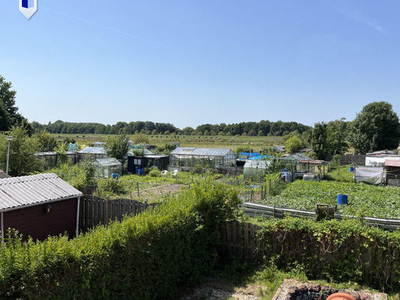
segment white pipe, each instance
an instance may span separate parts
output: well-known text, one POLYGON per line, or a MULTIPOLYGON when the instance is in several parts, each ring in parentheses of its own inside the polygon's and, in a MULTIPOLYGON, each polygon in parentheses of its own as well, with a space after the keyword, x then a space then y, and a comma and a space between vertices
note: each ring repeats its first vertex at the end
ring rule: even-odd
POLYGON ((77 206, 76 224, 76 238, 79 234, 79 216, 80 210, 79 212, 80 208, 80 197, 78 197, 77 206))
POLYGON ((5 213, 1 212, 1 242, 4 243, 4 214, 5 213))

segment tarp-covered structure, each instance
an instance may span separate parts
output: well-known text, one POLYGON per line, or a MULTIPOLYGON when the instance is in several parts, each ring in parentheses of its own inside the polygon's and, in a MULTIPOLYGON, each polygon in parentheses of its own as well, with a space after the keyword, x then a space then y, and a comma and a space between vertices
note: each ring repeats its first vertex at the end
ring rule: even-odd
POLYGON ((386 180, 386 175, 383 167, 357 167, 354 172, 354 176, 355 182, 363 182, 372 184, 377 185, 384 183, 386 180))
POLYGON ((236 156, 234 152, 230 149, 222 148, 207 148, 185 147, 177 147, 170 155, 170 166, 175 167, 194 167, 198 166, 204 168, 235 167, 236 163, 236 156))

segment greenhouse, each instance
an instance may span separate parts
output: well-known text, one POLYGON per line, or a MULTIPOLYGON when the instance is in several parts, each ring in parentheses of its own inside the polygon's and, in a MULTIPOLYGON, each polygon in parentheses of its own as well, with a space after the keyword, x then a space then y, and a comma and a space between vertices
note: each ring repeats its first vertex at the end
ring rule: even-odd
POLYGON ((243 175, 245 180, 249 180, 256 181, 265 179, 266 172, 270 163, 272 163, 270 161, 260 160, 247 160, 244 166, 243 171, 243 175))
POLYGON ((95 162, 96 168, 96 177, 99 178, 107 178, 111 177, 111 174, 114 173, 121 174, 122 170, 122 165, 117 159, 113 158, 106 158, 102 159, 96 159, 96 164, 95 162))
POLYGON ((234 152, 230 149, 218 148, 206 148, 184 147, 177 147, 170 155, 170 166, 175 167, 186 167, 191 168, 195 167, 208 168, 235 167, 236 163, 236 156, 234 152))
POLYGON ((84 161, 87 157, 91 157, 95 159, 99 159, 107 157, 106 156, 106 152, 104 148, 100 147, 87 147, 82 150, 77 152, 79 162, 84 161))

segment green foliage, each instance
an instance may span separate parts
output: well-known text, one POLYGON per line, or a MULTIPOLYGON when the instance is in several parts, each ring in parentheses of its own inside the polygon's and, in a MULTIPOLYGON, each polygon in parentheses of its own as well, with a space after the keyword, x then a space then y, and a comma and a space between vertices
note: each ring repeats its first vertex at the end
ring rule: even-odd
POLYGON ((15 101, 16 91, 12 90, 12 86, 11 82, 5 81, 5 78, 0 75, 0 131, 5 131, 10 130, 14 126, 22 126, 30 132, 31 128, 27 121, 22 115, 18 113, 18 107, 15 106, 15 101))
POLYGON ((152 177, 160 177, 161 175, 161 171, 159 170, 155 167, 153 167, 149 173, 149 176, 152 177))
POLYGON ((354 148, 356 153, 364 154, 370 151, 389 149, 395 149, 399 146, 400 136, 400 124, 398 115, 394 112, 390 103, 381 101, 383 102, 374 102, 366 105, 353 122, 350 138, 351 144, 354 148))
POLYGON ((136 145, 146 143, 148 144, 150 141, 148 137, 149 136, 144 135, 143 133, 138 133, 140 134, 135 134, 133 138, 133 143, 136 145))
POLYGON ((295 135, 286 140, 285 145, 285 149, 287 153, 293 153, 302 148, 303 147, 303 143, 300 137, 296 135, 295 135))
POLYGON ((115 195, 122 195, 127 193, 127 191, 126 186, 125 186, 123 181, 116 180, 112 179, 100 179, 97 184, 97 189, 98 193, 102 195, 106 195, 109 194, 110 196, 115 195))
POLYGON ((175 148, 175 146, 169 143, 165 143, 165 144, 161 146, 156 149, 156 152, 159 153, 166 155, 169 155, 175 148))
POLYGON ((329 122, 327 126, 327 141, 329 150, 329 154, 335 155, 340 154, 344 154, 348 150, 349 146, 347 141, 348 135, 348 126, 346 122, 344 122, 344 118, 329 122))
POLYGON ((122 223, 116 222, 106 227, 99 226, 91 232, 69 241, 66 237, 50 238, 42 243, 30 241, 22 244, 17 238, 8 238, 5 246, 0 248, 0 298, 22 299, 169 299, 174 295, 179 287, 196 282, 213 269, 216 261, 219 236, 216 232, 217 227, 220 222, 234 219, 240 201, 235 192, 223 186, 209 182, 194 186, 191 190, 151 210, 134 217, 126 218, 122 223))
MULTIPOLYGON (((12 127, 8 134, 9 135, 14 137, 10 144, 9 167, 9 174, 12 176, 19 176, 28 175, 41 170, 41 166, 40 161, 36 158, 35 153, 35 149, 37 148, 37 144, 35 139, 29 137, 27 132, 24 128, 20 127, 12 127)), ((8 142, 5 137, 5 135, 0 135, 0 167, 4 170, 6 169, 6 165, 8 148, 8 142)))
POLYGON ((266 261, 273 259, 277 267, 284 271, 292 270, 294 265, 301 265, 307 277, 317 279, 324 279, 337 282, 356 282, 364 284, 380 289, 400 289, 400 275, 398 271, 400 267, 400 232, 388 232, 375 228, 367 227, 354 220, 332 220, 321 222, 315 222, 308 219, 288 218, 283 220, 273 219, 263 222, 257 234, 258 244, 258 250, 262 252, 266 261))
POLYGON ((329 152, 329 148, 327 138, 328 138, 327 133, 327 124, 323 122, 321 123, 316 123, 312 132, 312 137, 311 142, 312 148, 316 155, 318 159, 325 159, 326 156, 329 152))
POLYGON ((77 164, 73 165, 66 163, 62 164, 56 168, 51 169, 47 171, 46 172, 55 174, 79 190, 83 191, 83 187, 89 182, 87 182, 88 178, 85 168, 83 168, 81 164, 77 164))
POLYGON ((349 166, 344 166, 340 167, 337 167, 325 175, 323 179, 326 180, 332 180, 340 182, 354 182, 353 173, 354 172, 349 172, 349 166))
POLYGON ((264 201, 266 204, 297 209, 314 211, 317 203, 324 203, 333 206, 337 203, 337 194, 348 194, 349 205, 344 205, 340 208, 340 212, 346 215, 366 216, 382 218, 400 218, 400 189, 396 187, 390 187, 374 186, 361 183, 340 182, 332 181, 311 182, 298 180, 288 185, 286 189, 277 197, 270 197, 264 201))
POLYGON ((288 184, 287 182, 283 181, 280 177, 280 173, 276 173, 274 174, 267 174, 266 176, 266 180, 268 188, 268 195, 271 196, 276 196, 281 194, 286 188, 288 184))
POLYGON ((125 135, 115 135, 117 136, 112 136, 107 138, 107 145, 106 149, 108 157, 113 157, 121 161, 122 161, 123 166, 129 149, 129 138, 125 135))
POLYGON ((37 151, 41 152, 52 151, 57 147, 57 142, 53 135, 52 135, 46 131, 42 131, 38 133, 37 133, 33 136, 36 140, 37 146, 37 151))

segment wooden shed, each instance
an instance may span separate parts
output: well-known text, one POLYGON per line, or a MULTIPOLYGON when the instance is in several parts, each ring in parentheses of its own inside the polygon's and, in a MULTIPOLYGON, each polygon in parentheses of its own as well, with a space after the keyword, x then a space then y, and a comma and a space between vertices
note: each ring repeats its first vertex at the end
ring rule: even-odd
POLYGON ((17 177, 0 180, 0 202, 1 224, 1 237, 3 242, 9 227, 16 229, 23 235, 23 240, 25 240, 30 236, 34 239, 42 240, 46 239, 49 235, 56 235, 66 233, 72 238, 78 231, 79 208, 80 197, 84 196, 82 193, 54 174, 40 174, 28 176, 17 177))
POLYGON ((386 176, 387 184, 393 186, 400 186, 400 161, 398 160, 386 160, 385 163, 386 176))

